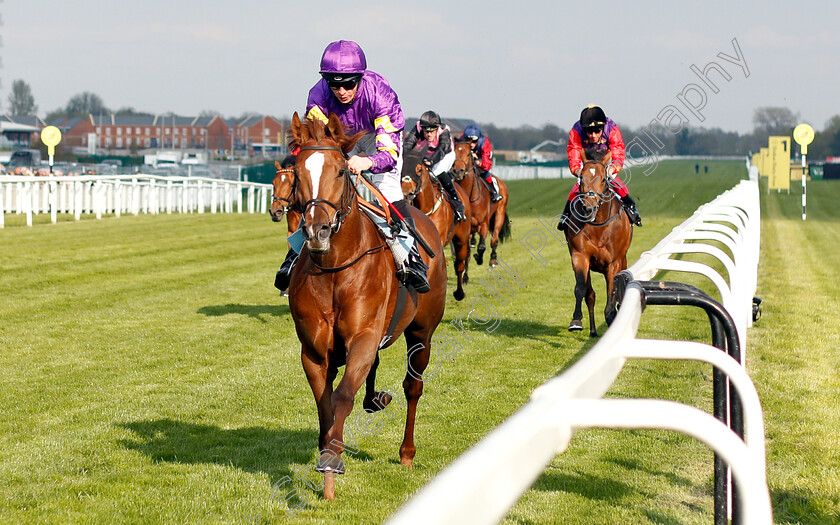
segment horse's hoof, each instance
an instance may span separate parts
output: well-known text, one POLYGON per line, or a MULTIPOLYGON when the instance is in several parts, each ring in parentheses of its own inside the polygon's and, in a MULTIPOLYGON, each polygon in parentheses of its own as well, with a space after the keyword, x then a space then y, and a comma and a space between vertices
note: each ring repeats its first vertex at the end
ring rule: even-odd
POLYGON ((590 331, 590 337, 594 337, 593 338, 598 336, 597 331, 590 331))
POLYGON ((478 265, 482 265, 483 263, 483 254, 477 253, 473 255, 476 262, 478 265))
POLYGON ((373 398, 369 403, 366 399, 363 403, 363 407, 366 412, 370 413, 375 412, 381 410, 387 406, 391 401, 392 397, 389 393, 385 392, 375 392, 373 398))
POLYGON ((462 278, 462 283, 464 284, 468 284, 469 280, 468 274, 465 272, 462 278))
POLYGON ((499 264, 497 259, 492 257, 489 263, 489 267, 494 268, 498 266, 499 264))
POLYGON ((453 295, 456 300, 456 301, 460 301, 464 299, 465 297, 465 292, 462 290, 454 290, 453 295))
POLYGON ((582 331, 583 327, 582 322, 581 320, 572 320, 569 326, 568 330, 571 332, 582 331))
POLYGON ((401 460, 401 465, 407 468, 413 468, 413 460, 410 458, 404 458, 402 459, 401 460))

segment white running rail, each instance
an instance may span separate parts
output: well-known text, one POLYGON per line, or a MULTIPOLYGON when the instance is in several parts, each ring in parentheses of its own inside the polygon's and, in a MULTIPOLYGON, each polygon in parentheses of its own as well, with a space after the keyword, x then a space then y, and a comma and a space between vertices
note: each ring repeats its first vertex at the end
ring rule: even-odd
MULTIPOLYGON (((739 490, 741 524, 772 524, 772 510, 766 479, 763 418, 758 394, 742 365, 717 347, 694 342, 635 339, 642 313, 642 292, 639 284, 629 284, 616 319, 597 344, 567 371, 536 389, 526 405, 441 472, 390 519, 388 524, 487 524, 500 522, 556 455, 565 451, 576 429, 593 427, 618 429, 649 428, 678 431, 698 439, 709 446, 728 464, 739 490), (744 440, 711 415, 693 407, 669 401, 646 399, 602 399, 627 361, 632 358, 697 360, 711 364, 726 375, 740 395, 744 424, 744 440)), ((708 276, 722 294, 724 305, 736 323, 742 343, 741 356, 745 354, 744 338, 756 283, 759 242, 759 209, 757 181, 744 181, 699 210, 629 269, 637 280, 649 280, 661 270, 698 272, 708 276), (703 270, 688 261, 670 260, 670 255, 689 252, 708 253, 722 261, 727 270, 729 284, 712 269, 703 270), (697 242, 704 239, 721 242, 735 255, 731 258, 718 248, 697 242), (732 224, 734 231, 720 222, 732 224)))
POLYGON ((103 215, 177 213, 245 213, 267 213, 271 202, 272 186, 268 184, 199 177, 171 177, 138 174, 130 175, 44 176, 0 175, 0 228, 5 227, 5 214, 25 214, 27 226, 32 226, 33 215, 50 214, 52 223, 57 222, 57 213, 73 214, 77 221, 84 214, 93 214, 100 219, 103 215))

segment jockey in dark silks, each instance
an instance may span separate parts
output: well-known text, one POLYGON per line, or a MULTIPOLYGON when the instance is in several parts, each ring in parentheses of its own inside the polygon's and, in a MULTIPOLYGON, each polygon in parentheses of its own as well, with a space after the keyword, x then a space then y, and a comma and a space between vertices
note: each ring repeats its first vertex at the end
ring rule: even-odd
MULTIPOLYGON (((617 176, 618 172, 622 169, 625 158, 625 145, 620 131, 616 123, 612 119, 608 118, 599 106, 590 105, 582 111, 579 120, 570 131, 567 149, 570 170, 579 180, 583 164, 581 152, 592 149, 610 149, 611 157, 607 172, 610 186, 619 196, 631 223, 642 227, 642 223, 635 204, 626 186, 617 176)), ((579 192, 580 179, 571 190, 562 215, 557 226, 560 231, 565 230, 568 224, 571 208, 571 204, 579 192)))
POLYGON ((493 147, 491 141, 481 131, 477 126, 471 125, 466 127, 459 140, 464 141, 469 141, 470 145, 477 160, 477 166, 481 175, 487 183, 491 196, 491 201, 494 203, 503 200, 501 196, 490 172, 493 164, 492 156, 493 152, 493 147))
MULTIPOLYGON (((335 113, 349 135, 365 130, 375 141, 368 150, 356 152, 361 144, 370 142, 363 139, 351 153, 347 163, 348 170, 357 175, 365 171, 370 172, 372 182, 409 225, 401 224, 402 231, 386 242, 397 242, 397 237, 412 240, 407 260, 398 260, 397 251, 392 249, 401 281, 412 286, 420 293, 429 292, 430 286, 426 274, 427 268, 420 257, 419 250, 410 233, 415 231, 408 203, 403 198, 400 181, 402 162, 402 144, 401 135, 405 122, 399 99, 385 77, 367 69, 365 54, 356 42, 340 40, 329 44, 324 51, 320 64, 321 79, 309 90, 306 113, 306 119, 327 122, 330 113, 335 113)), ((291 271, 300 250, 293 245, 276 277, 275 286, 282 291, 288 288, 291 271)))
POLYGON ((450 129, 448 125, 443 124, 438 114, 430 110, 422 114, 416 126, 407 132, 403 144, 403 151, 418 150, 425 150, 423 162, 428 168, 431 176, 439 180, 449 196, 455 217, 458 222, 465 220, 464 207, 454 186, 450 172, 455 159, 450 129))

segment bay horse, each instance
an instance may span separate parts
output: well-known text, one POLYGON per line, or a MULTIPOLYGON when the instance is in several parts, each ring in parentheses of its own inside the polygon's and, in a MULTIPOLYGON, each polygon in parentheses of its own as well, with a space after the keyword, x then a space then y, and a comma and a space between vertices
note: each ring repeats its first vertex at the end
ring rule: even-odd
POLYGON ((295 197, 302 207, 305 244, 290 276, 289 307, 301 345, 302 365, 316 402, 319 421, 319 456, 316 470, 324 474, 324 499, 335 499, 334 474, 344 473, 345 422, 352 411, 357 390, 366 383, 363 406, 367 413, 382 409, 393 399, 388 393, 374 391, 379 349, 389 346, 403 333, 407 344, 407 371, 402 384, 408 405, 404 438, 399 450, 401 464, 411 468, 415 454, 414 431, 417 404, 423 390, 422 374, 429 361, 432 336, 444 313, 447 278, 443 248, 434 225, 425 215, 412 208, 416 229, 435 254, 434 258, 420 249, 432 290, 423 294, 402 286, 395 275, 395 262, 377 227, 359 207, 356 189, 347 166, 347 154, 364 133, 347 136, 337 115, 331 114, 326 124, 316 120, 303 123, 295 112, 290 130, 301 149, 295 164, 296 178, 295 197), (334 390, 333 386, 339 366, 345 366, 345 373, 334 390))
POLYGON ((468 220, 455 222, 454 212, 447 199, 446 193, 439 182, 431 178, 428 167, 422 162, 423 156, 421 152, 412 151, 404 153, 401 184, 405 198, 429 217, 437 229, 443 246, 451 242, 453 258, 453 264, 457 278, 457 288, 452 294, 457 301, 464 299, 463 280, 470 252, 470 239, 471 231, 470 220, 471 212, 466 193, 458 184, 454 186, 465 208, 464 213, 468 220))
POLYGON ((272 202, 269 211, 272 222, 281 222, 284 216, 287 218, 288 236, 295 232, 298 228, 301 218, 301 211, 295 198, 295 172, 293 167, 282 168, 279 162, 275 161, 276 174, 273 180, 273 191, 272 202))
POLYGON ((565 233, 576 281, 574 292, 576 303, 569 331, 582 331, 582 301, 586 299, 589 315, 591 337, 597 336, 594 314, 595 294, 591 281, 590 271, 602 273, 606 281, 607 300, 604 315, 609 325, 616 315, 616 301, 614 279, 619 272, 627 268, 626 255, 632 240, 633 228, 618 197, 610 188, 607 178, 607 169, 611 154, 608 150, 590 150, 582 152, 583 161, 579 194, 572 203, 569 223, 565 233))
POLYGON ((496 203, 492 203, 489 191, 481 180, 471 147, 468 142, 457 142, 454 146, 456 157, 452 170, 453 177, 464 189, 470 195, 468 200, 472 210, 471 225, 471 231, 479 236, 479 240, 474 257, 478 265, 483 264, 483 255, 485 251, 485 240, 487 233, 491 232, 491 248, 490 267, 498 266, 496 249, 499 242, 511 236, 509 218, 507 214, 508 192, 505 183, 497 178, 502 199, 496 203))

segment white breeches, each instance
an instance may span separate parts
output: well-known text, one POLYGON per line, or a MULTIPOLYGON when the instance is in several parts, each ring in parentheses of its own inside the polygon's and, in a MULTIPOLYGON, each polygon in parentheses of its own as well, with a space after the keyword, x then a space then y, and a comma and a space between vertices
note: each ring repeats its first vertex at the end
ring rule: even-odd
POLYGON ((454 151, 445 155, 438 163, 433 166, 431 171, 433 175, 437 177, 440 174, 450 170, 454 164, 456 157, 454 151))

